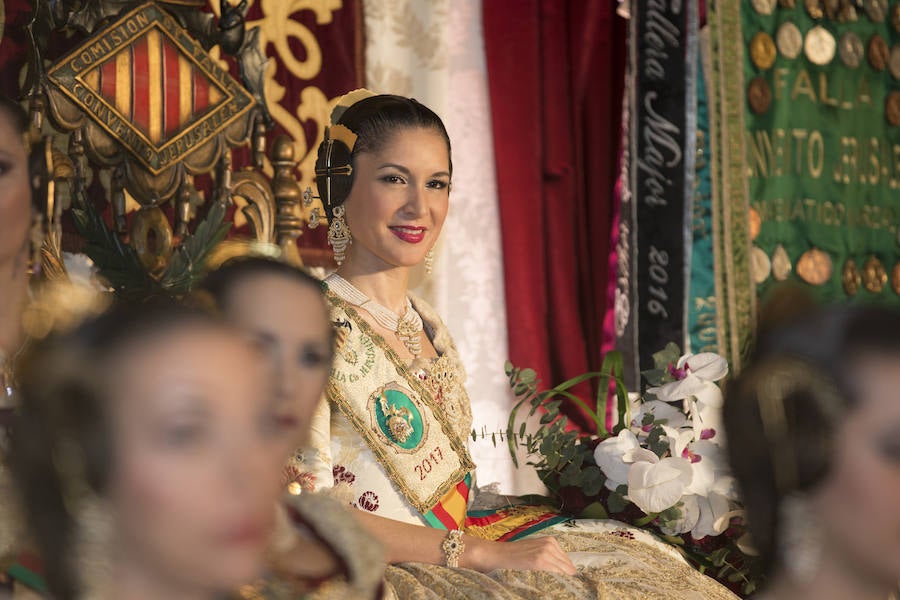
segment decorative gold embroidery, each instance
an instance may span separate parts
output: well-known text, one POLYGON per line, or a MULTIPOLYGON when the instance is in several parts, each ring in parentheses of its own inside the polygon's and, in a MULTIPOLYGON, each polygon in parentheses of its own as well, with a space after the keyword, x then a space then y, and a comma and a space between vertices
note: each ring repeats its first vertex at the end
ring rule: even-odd
MULTIPOLYGON (((341 411, 363 439, 398 490, 417 511, 426 513, 455 485, 474 469, 474 465, 461 438, 421 380, 413 374, 392 348, 357 313, 352 307, 331 292, 326 292, 326 296, 333 309, 333 320, 349 320, 348 340, 352 337, 356 338, 354 344, 345 343, 345 348, 357 344, 369 344, 381 350, 388 359, 384 364, 390 371, 379 376, 383 382, 398 376, 411 394, 410 401, 427 411, 422 414, 423 425, 435 422, 438 426, 427 446, 410 450, 421 454, 421 471, 412 471, 411 456, 401 457, 411 451, 378 436, 382 430, 374 423, 367 423, 364 417, 365 409, 355 390, 352 398, 346 396, 350 386, 362 387, 363 379, 351 379, 350 374, 341 372, 339 363, 333 370, 326 389, 328 400, 341 411), (404 473, 400 468, 401 463, 410 472, 404 473)), ((372 370, 362 367, 357 375, 366 379, 372 377, 372 370)))
POLYGON ((387 423, 390 437, 391 437, 401 444, 405 443, 413 433, 412 421, 414 417, 407 407, 401 407, 389 403, 383 391, 379 396, 380 405, 383 413, 387 419, 387 423))
POLYGON ((543 571, 500 569, 488 573, 417 563, 404 563, 386 568, 385 575, 388 598, 438 598, 453 597, 494 598, 506 600, 542 600, 549 599, 584 600, 600 598, 611 598, 631 600, 683 600, 701 598, 708 600, 736 600, 736 596, 712 579, 703 575, 684 562, 660 551, 645 543, 607 534, 562 534, 552 531, 566 551, 588 552, 596 556, 589 566, 580 566, 576 575, 570 576, 543 571))

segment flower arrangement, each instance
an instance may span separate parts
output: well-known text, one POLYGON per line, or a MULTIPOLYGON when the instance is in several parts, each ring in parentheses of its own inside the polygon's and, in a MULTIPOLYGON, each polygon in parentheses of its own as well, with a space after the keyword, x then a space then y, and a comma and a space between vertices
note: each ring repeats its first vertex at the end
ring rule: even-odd
POLYGON ((680 356, 678 347, 672 344, 654 356, 655 368, 642 374, 649 385, 643 395, 627 393, 622 381, 622 357, 617 351, 606 354, 600 372, 587 373, 547 390, 539 391, 534 370, 505 367, 510 384, 519 399, 510 416, 506 438, 515 462, 517 446, 523 446, 529 464, 533 466, 563 513, 590 518, 613 518, 647 530, 679 549, 698 568, 740 594, 751 595, 761 583, 755 556, 744 528, 744 513, 725 459, 723 428, 721 422, 722 393, 716 382, 724 378, 729 370, 725 359, 713 353, 680 356), (589 434, 573 429, 559 409, 566 400, 573 402, 594 420, 598 434, 589 434), (574 385, 598 377, 598 397, 594 408, 570 392, 574 385), (610 431, 606 426, 607 395, 615 388, 615 424, 610 431), (529 417, 540 413, 541 427, 530 433, 519 412, 527 408, 529 417))

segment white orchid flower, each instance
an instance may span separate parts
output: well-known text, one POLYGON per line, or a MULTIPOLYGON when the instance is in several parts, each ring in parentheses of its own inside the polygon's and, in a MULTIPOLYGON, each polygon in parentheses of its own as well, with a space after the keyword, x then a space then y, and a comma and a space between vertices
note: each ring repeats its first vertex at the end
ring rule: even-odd
POLYGON ((697 523, 691 530, 691 535, 698 540, 708 536, 718 536, 728 528, 731 517, 740 511, 732 511, 732 506, 728 499, 718 493, 712 493, 707 496, 700 496, 694 495, 690 496, 685 500, 695 499, 699 507, 700 517, 697 523))
POLYGON ((671 402, 691 397, 703 391, 705 384, 717 381, 725 376, 728 371, 727 361, 719 355, 714 353, 700 353, 683 355, 674 367, 670 367, 670 371, 677 380, 657 387, 649 388, 648 392, 653 393, 660 401, 671 402))
POLYGON ((724 441, 724 426, 722 420, 721 411, 723 403, 723 395, 719 386, 712 382, 708 382, 692 399, 685 399, 685 403, 691 402, 690 410, 692 417, 696 439, 710 439, 714 444, 722 445, 724 441))
POLYGON ((623 457, 624 462, 631 464, 641 462, 655 463, 659 461, 659 456, 652 451, 643 447, 639 447, 626 451, 623 457))
POLYGON ((665 421, 666 426, 676 429, 680 429, 689 425, 688 420, 684 413, 668 403, 658 400, 652 400, 643 403, 640 407, 634 414, 632 421, 632 427, 640 428, 646 432, 651 426, 642 426, 643 419, 646 414, 652 414, 655 422, 665 421))
POLYGON ((723 471, 718 477, 713 485, 710 489, 710 491, 716 493, 736 502, 740 501, 740 496, 736 479, 727 472, 729 471, 723 471))
POLYGON ((664 425, 662 428, 668 439, 669 449, 672 456, 690 459, 687 453, 687 447, 694 439, 694 434, 692 428, 688 427, 684 427, 677 429, 664 425))
POLYGON ((677 504, 692 480, 693 474, 690 462, 680 457, 669 457, 661 459, 651 452, 647 451, 640 453, 632 450, 632 456, 644 459, 633 463, 628 473, 628 499, 646 513, 658 513, 677 504))
POLYGON ((701 440, 692 443, 683 450, 680 455, 691 461, 693 476, 692 482, 688 489, 689 493, 705 496, 712 492, 717 480, 727 469, 724 456, 721 447, 709 440, 701 440))
POLYGON ((597 445, 594 451, 594 459, 607 478, 605 484, 608 489, 614 490, 620 485, 627 483, 630 465, 625 462, 623 456, 630 451, 641 447, 634 433, 627 429, 623 429, 616 437, 608 438, 597 445))
POLYGON ((680 517, 660 524, 660 528, 663 533, 667 535, 681 535, 689 532, 698 524, 700 517, 700 507, 695 496, 686 496, 681 499, 682 503, 680 510, 680 517))

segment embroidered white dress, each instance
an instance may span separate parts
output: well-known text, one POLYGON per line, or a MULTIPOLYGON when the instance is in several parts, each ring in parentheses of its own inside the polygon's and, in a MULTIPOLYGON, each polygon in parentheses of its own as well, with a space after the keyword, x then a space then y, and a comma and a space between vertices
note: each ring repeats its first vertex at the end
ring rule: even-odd
MULTIPOLYGON (((328 292, 332 320, 338 331, 337 356, 325 399, 314 417, 311 448, 298 451, 288 464, 289 481, 317 491, 324 491, 362 510, 412 524, 438 526, 449 522, 434 519, 440 509, 428 510, 436 500, 444 513, 470 534, 500 540, 491 527, 481 530, 466 523, 466 502, 453 495, 474 486, 474 469, 465 444, 472 422, 469 402, 463 387, 464 374, 449 333, 431 307, 412 296, 413 305, 423 318, 425 329, 440 357, 416 372, 404 365, 379 335, 344 301, 328 292)), ((568 520, 530 535, 554 535, 579 569, 575 577, 537 571, 498 570, 488 574, 415 562, 389 566, 385 573, 385 598, 506 598, 510 599, 583 598, 733 599, 734 595, 718 583, 690 567, 674 549, 645 532, 611 520, 568 520)))

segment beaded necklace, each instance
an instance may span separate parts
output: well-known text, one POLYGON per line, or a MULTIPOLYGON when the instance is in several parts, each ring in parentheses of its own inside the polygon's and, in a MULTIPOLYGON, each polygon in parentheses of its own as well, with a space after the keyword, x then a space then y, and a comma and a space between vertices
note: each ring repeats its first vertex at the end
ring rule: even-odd
POLYGON ((420 334, 424 328, 422 318, 414 308, 409 298, 406 298, 406 309, 403 315, 399 316, 393 311, 369 297, 335 272, 326 278, 326 282, 331 290, 345 301, 359 308, 366 310, 381 327, 393 332, 416 359, 422 352, 421 339, 420 334))

